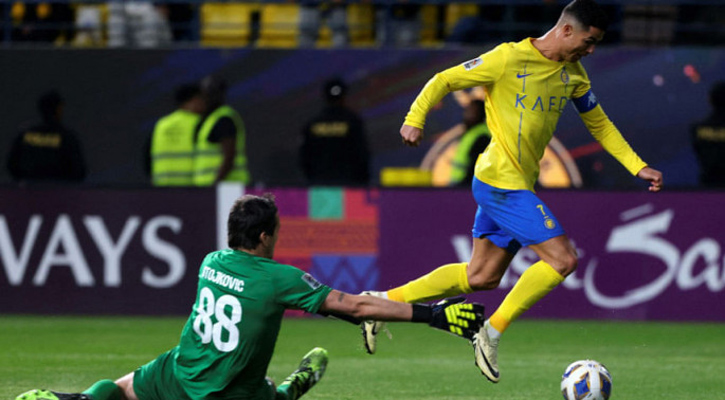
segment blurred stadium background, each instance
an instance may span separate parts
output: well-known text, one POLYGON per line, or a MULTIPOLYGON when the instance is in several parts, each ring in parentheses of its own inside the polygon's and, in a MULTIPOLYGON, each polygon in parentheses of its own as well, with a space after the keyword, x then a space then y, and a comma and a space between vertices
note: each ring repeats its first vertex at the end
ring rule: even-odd
MULTIPOLYGON (((437 71, 470 59, 500 43, 543 34, 553 24, 566 0, 489 0, 476 2, 371 0, 346 2, 350 42, 344 46, 333 46, 331 30, 324 25, 313 48, 298 45, 300 2, 282 1, 26 1, 3 0, 0 4, 0 119, 5 134, 0 135, 0 302, 2 348, 43 339, 24 335, 21 329, 49 329, 10 315, 186 315, 193 300, 196 270, 204 254, 224 245, 224 220, 231 200, 242 193, 272 191, 277 197, 284 227, 276 258, 309 271, 326 283, 348 291, 391 288, 446 262, 466 260, 470 252, 470 220, 476 208, 467 189, 446 187, 441 138, 461 121, 461 107, 450 95, 428 118, 426 143, 415 149, 402 147, 397 133, 408 107, 426 80, 437 71), (224 185, 214 188, 152 188, 143 169, 144 145, 157 119, 172 110, 173 88, 215 72, 230 81, 229 101, 244 118, 253 186, 224 185), (371 181, 369 187, 306 187, 298 166, 299 133, 304 122, 320 108, 319 87, 334 75, 350 84, 349 104, 365 119, 371 150, 371 181), (7 152, 19 126, 36 119, 35 98, 52 87, 62 93, 66 103, 64 122, 78 133, 86 155, 89 175, 82 184, 13 184, 5 166, 7 152), (415 34, 392 40, 395 22, 402 22, 415 34), (380 177, 392 170, 394 179, 384 182, 380 177)), ((516 355, 530 361, 517 364, 525 372, 546 365, 556 374, 575 358, 616 356, 615 391, 617 398, 640 398, 653 392, 617 392, 617 369, 629 362, 628 346, 653 346, 663 353, 677 347, 676 356, 659 359, 657 350, 643 353, 637 362, 654 357, 654 362, 625 370, 661 382, 685 382, 675 372, 684 365, 710 365, 718 375, 696 375, 708 382, 725 373, 722 356, 725 291, 725 192, 699 186, 699 164, 691 145, 690 124, 709 115, 708 89, 725 77, 725 7, 721 0, 600 0, 615 18, 603 44, 584 62, 604 109, 642 157, 665 174, 666 192, 653 196, 595 143, 571 107, 562 116, 554 144, 543 165, 539 193, 554 211, 581 252, 580 270, 523 317, 528 320, 598 320, 583 343, 576 344, 585 355, 561 349, 554 368, 545 362, 552 352, 500 356, 512 364, 516 355), (670 321, 688 330, 664 344, 637 329, 654 321, 670 321), (596 334, 615 319, 628 327, 597 344, 596 334), (642 335, 611 351, 619 336, 642 335), (690 344, 688 340, 705 325, 709 333, 690 344), (711 350, 689 358, 694 347, 711 350)), ((5 387, 32 386, 59 369, 34 370, 32 359, 20 369, 13 368, 24 355, 14 352, 5 357, 0 371, 27 371, 8 376, 5 387)), ((535 256, 524 250, 516 257, 499 290, 470 297, 494 307, 535 256)), ((674 393, 671 386, 661 385, 657 397, 718 399, 723 394, 696 380, 703 392, 674 393)), ((319 398, 368 398, 364 384, 352 394, 328 391, 319 398)), ((574 333, 570 324, 540 341, 546 347, 574 333)), ((401 369, 402 348, 375 368, 401 369)), ((280 358, 293 364, 300 349, 282 344, 280 358)), ((524 393, 555 398, 558 376, 543 395, 535 384, 524 393)), ((365 368, 355 347, 345 360, 358 368, 365 368)), ((174 319, 167 345, 172 345, 182 322, 174 319)), ((117 319, 119 326, 148 323, 148 319, 117 319)), ((518 398, 513 375, 504 398, 518 398)), ((416 389, 388 384, 380 394, 416 389)), ((58 347, 74 333, 70 328, 59 331, 58 347)), ((442 360, 429 360, 428 382, 442 360)), ((156 355, 148 348, 134 363, 156 355)), ((359 333, 340 329, 353 343, 359 333)), ((655 325, 655 331, 674 329, 675 324, 655 325)), ((312 338, 299 338, 303 354, 312 338)), ((36 357, 40 364, 55 345, 36 357)), ((64 382, 86 385, 93 382, 77 379, 64 382)), ((409 396, 424 399, 429 389, 409 396)), ((334 387, 345 390, 345 376, 334 387)), ((363 381, 381 378, 371 372, 363 381)))
MULTIPOLYGON (((566 1, 534 0, 467 2, 421 1, 379 1, 351 2, 347 8, 350 42, 346 47, 331 47, 331 33, 324 23, 315 49, 298 47, 300 5, 295 2, 222 2, 161 0, 150 3, 126 1, 6 1, 2 2, 2 56, 0 71, 8 95, 0 99, 0 111, 6 132, 0 139, 0 149, 5 156, 18 125, 36 118, 35 99, 46 90, 56 87, 66 99, 65 122, 77 132, 86 151, 90 170, 86 185, 145 185, 148 180, 143 170, 144 143, 157 119, 171 110, 174 87, 216 72, 230 81, 229 102, 240 111, 248 130, 249 163, 257 184, 268 186, 302 185, 304 181, 297 165, 300 126, 320 108, 319 87, 332 76, 340 76, 350 84, 349 105, 360 112, 367 125, 372 154, 372 184, 377 186, 382 168, 419 166, 434 140, 416 151, 399 147, 397 130, 410 102, 433 73, 487 51, 499 42, 543 34, 554 21, 566 1), (390 40, 399 21, 413 21, 411 39, 390 40), (395 14, 401 5, 407 11, 395 14)), ((613 17, 613 24, 596 56, 585 61, 603 107, 645 159, 665 172, 670 187, 697 187, 698 167, 689 142, 689 124, 708 115, 707 91, 714 82, 722 78, 725 10, 717 0, 603 1, 613 17)), ((578 175, 576 186, 613 189, 634 187, 634 179, 592 142, 572 109, 565 112, 556 137, 576 165, 564 173, 578 175)), ((447 98, 441 108, 430 115, 426 133, 430 139, 461 122, 461 108, 453 98, 447 98)), ((6 168, 1 168, 0 182, 10 181, 6 168)), ((552 174, 559 172, 557 161, 551 163, 552 174)), ((571 185, 567 178, 556 185, 571 185)))

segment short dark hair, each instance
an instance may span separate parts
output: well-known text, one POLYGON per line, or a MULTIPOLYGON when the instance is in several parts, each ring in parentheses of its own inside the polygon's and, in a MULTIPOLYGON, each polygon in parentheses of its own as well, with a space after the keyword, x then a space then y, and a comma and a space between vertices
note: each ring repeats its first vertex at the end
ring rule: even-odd
POLYGON ((213 75, 213 74, 204 77, 201 81, 200 86, 201 86, 201 90, 207 93, 211 92, 218 93, 225 93, 228 88, 228 81, 219 75, 213 75))
POLYGON ((277 216, 278 209, 276 205, 272 194, 267 193, 261 196, 249 195, 245 195, 236 200, 230 212, 227 225, 228 231, 228 246, 231 248, 240 248, 250 250, 255 249, 260 243, 260 236, 262 232, 272 235, 277 226, 278 221, 277 216))
POLYGON ((202 79, 200 85, 202 93, 206 98, 207 102, 213 107, 216 107, 222 104, 226 101, 226 95, 229 85, 226 79, 225 79, 219 75, 208 75, 202 79))
POLYGON ((721 81, 714 84, 711 89, 709 93, 709 97, 711 105, 717 110, 725 110, 725 81, 721 81))
POLYGON ((58 91, 54 90, 50 90, 39 97, 37 105, 38 110, 43 119, 48 120, 54 119, 56 117, 57 109, 63 104, 63 100, 61 96, 58 91))
POLYGON ((201 95, 201 89, 200 84, 196 83, 187 83, 180 86, 175 90, 174 97, 175 102, 177 106, 180 106, 197 96, 201 95))
POLYGON ((565 7, 561 15, 568 15, 572 17, 582 24, 586 28, 595 27, 605 32, 609 24, 609 19, 603 8, 593 0, 574 0, 565 7))

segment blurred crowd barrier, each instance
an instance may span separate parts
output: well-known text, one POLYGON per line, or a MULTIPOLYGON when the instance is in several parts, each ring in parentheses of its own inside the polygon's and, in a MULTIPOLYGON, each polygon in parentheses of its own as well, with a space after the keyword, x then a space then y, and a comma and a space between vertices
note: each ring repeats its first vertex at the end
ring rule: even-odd
MULTIPOLYGON (((541 34, 554 22, 567 0, 490 0, 484 1, 401 0, 333 1, 312 0, 290 1, 120 0, 30 0, 20 1, 6 0, 0 7, 0 37, 6 46, 51 45, 58 46, 93 47, 227 46, 292 47, 310 43, 319 47, 342 46, 362 47, 377 46, 439 46, 449 44, 471 44, 514 39, 541 34), (341 30, 344 38, 334 38, 341 30)), ((600 0, 613 18, 607 39, 608 43, 651 45, 715 45, 725 43, 725 8, 720 0, 650 0, 644 1, 600 0)))

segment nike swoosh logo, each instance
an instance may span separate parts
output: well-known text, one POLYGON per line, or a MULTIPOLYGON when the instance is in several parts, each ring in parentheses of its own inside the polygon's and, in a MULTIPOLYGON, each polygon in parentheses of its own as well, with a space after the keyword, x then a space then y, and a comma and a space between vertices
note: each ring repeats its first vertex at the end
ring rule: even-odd
POLYGON ((477 340, 479 339, 476 334, 474 337, 473 344, 475 356, 475 362, 481 371, 481 372, 490 382, 497 383, 500 377, 499 371, 494 370, 492 366, 486 356, 481 345, 478 345, 477 340), (485 364, 486 365, 481 365, 479 362, 479 355, 485 364), (485 368, 486 372, 483 372, 485 368))
POLYGON ((532 73, 526 74, 521 74, 517 73, 517 78, 522 78, 532 75, 532 73))
POLYGON ((475 350, 481 357, 485 363, 489 374, 483 372, 482 366, 478 365, 478 361, 475 360, 481 371, 486 377, 488 379, 493 383, 497 383, 498 379, 500 376, 499 372, 494 370, 485 355, 482 349, 476 346, 475 350))

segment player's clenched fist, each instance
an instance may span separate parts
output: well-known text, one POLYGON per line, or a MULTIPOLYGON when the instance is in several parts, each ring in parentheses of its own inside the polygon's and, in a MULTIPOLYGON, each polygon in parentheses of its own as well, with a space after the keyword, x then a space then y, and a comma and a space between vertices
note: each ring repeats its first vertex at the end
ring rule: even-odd
POLYGON ((407 125, 404 124, 401 128, 400 134, 404 143, 409 146, 417 147, 420 143, 423 137, 423 133, 422 129, 407 125))

